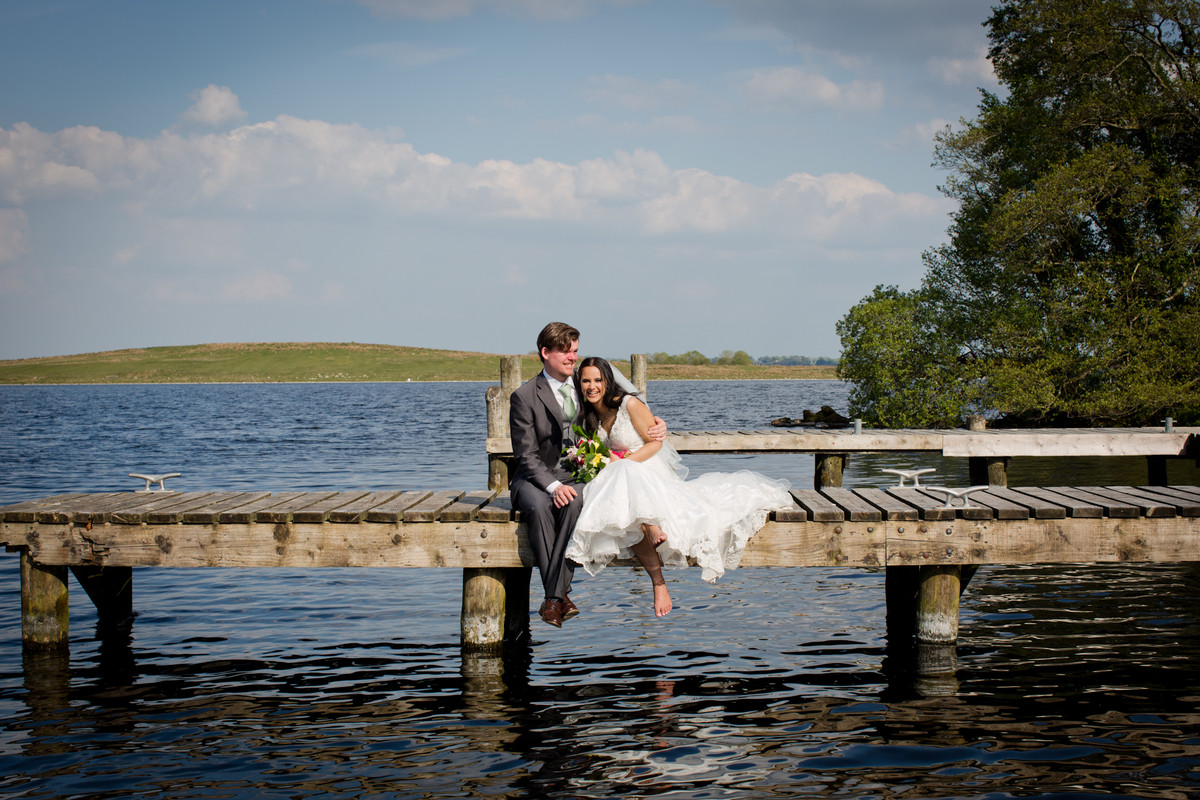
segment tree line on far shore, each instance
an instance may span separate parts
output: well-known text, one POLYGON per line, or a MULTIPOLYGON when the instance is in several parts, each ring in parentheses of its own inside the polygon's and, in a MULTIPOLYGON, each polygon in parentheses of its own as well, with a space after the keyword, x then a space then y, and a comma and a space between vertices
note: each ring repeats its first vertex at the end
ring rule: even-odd
POLYGON ((769 366, 835 366, 839 363, 837 359, 825 357, 811 358, 807 356, 764 356, 755 358, 742 350, 724 350, 717 356, 711 358, 698 351, 693 350, 685 353, 673 355, 662 352, 647 354, 647 363, 652 364, 675 365, 727 365, 750 366, 756 365, 769 366))
POLYGON ((850 414, 879 427, 957 426, 972 412, 1010 426, 1160 426, 1168 416, 1180 424, 1200 424, 1200 77, 1200 0, 1002 0, 987 19, 991 61, 1004 90, 983 93, 978 116, 936 136, 935 162, 949 173, 942 192, 958 202, 947 242, 924 253, 926 273, 917 289, 878 286, 837 324, 843 347, 838 375, 852 383, 850 414))

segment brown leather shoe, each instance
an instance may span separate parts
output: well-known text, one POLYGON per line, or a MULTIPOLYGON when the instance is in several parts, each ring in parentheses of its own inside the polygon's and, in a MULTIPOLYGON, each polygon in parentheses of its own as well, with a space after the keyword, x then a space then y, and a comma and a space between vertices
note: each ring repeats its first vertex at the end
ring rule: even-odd
POLYGON ((562 601, 556 598, 549 598, 544 601, 539 609, 539 615, 543 621, 553 626, 561 628, 563 619, 562 601))
POLYGON ((562 617, 564 621, 578 615, 580 613, 578 607, 573 603, 568 594, 564 599, 562 605, 562 617))

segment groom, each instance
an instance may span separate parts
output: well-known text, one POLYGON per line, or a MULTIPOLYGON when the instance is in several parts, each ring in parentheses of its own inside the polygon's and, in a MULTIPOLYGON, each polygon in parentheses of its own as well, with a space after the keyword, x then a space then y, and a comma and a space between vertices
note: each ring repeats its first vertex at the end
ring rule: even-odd
MULTIPOLYGON (((563 440, 570 435, 570 422, 579 406, 572 379, 578 352, 579 330, 565 323, 553 322, 544 327, 537 339, 538 354, 544 366, 543 371, 513 392, 510 399, 510 427, 515 466, 510 491, 514 507, 520 511, 545 591, 545 600, 539 609, 539 616, 549 624, 560 627, 563 621, 580 613, 568 595, 575 565, 565 560, 564 554, 582 506, 580 487, 562 463, 563 440)), ((664 439, 667 425, 655 417, 655 425, 648 431, 653 438, 664 439)), ((625 381, 627 390, 634 388, 625 381)))

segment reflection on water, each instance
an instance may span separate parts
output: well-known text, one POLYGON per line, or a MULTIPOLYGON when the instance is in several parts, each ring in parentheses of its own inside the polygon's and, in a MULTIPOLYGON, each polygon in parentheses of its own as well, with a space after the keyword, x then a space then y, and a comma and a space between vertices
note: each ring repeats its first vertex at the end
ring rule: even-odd
MULTIPOLYGON (((584 611, 560 631, 534 622, 532 643, 498 658, 462 657, 458 645, 460 575, 451 570, 134 570, 134 626, 97 636, 95 611, 74 582, 70 656, 21 654, 16 555, 0 555, 0 794, 26 798, 682 797, 853 798, 1192 797, 1200 786, 1200 575, 1194 566, 1120 565, 982 568, 964 598, 955 674, 893 660, 885 648, 883 573, 842 569, 741 569, 708 586, 691 570, 669 575, 677 609, 665 620, 653 619, 645 575, 627 568, 581 578, 573 595, 584 611)), ((7 467, 6 500, 65 488, 127 488, 123 472, 183 467, 187 488, 289 488, 483 485, 481 386, 420 388, 406 384, 353 387, 77 387, 79 392, 0 393, 0 462, 7 467), (158 427, 140 422, 157 403, 177 418, 158 427)), ((821 404, 806 386, 651 385, 651 399, 676 428, 735 428, 821 404), (742 421, 719 425, 722 396, 742 421)), ((851 458, 847 485, 891 483, 881 468, 930 464, 965 481, 966 464, 899 455, 851 458)), ((1063 483, 1064 463, 1022 460, 1010 468, 1014 483, 1063 483)), ((753 468, 811 482, 811 458, 753 458, 753 468)), ((1112 459, 1099 483, 1141 483, 1145 465, 1141 459, 1112 459)), ((747 466, 748 457, 688 458, 694 470, 747 466)))

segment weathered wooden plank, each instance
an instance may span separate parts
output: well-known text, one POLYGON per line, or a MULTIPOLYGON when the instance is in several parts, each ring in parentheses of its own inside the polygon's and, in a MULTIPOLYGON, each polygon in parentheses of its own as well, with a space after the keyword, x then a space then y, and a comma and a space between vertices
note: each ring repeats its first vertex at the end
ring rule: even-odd
POLYGON ((920 513, 918 509, 883 490, 870 488, 853 490, 863 499, 880 509, 885 520, 907 520, 914 521, 919 519, 920 513))
POLYGON ((246 524, 254 521, 258 513, 274 505, 284 503, 307 495, 307 492, 280 492, 276 493, 270 493, 250 499, 243 503, 220 511, 218 518, 219 524, 246 524))
POLYGON ((519 513, 513 509, 511 495, 507 490, 499 493, 488 503, 480 509, 477 517, 480 522, 503 522, 519 520, 519 513))
POLYGON ((29 541, 29 550, 38 563, 71 565, 83 563, 104 566, 299 568, 338 567, 530 567, 533 562, 523 535, 511 523, 491 524, 475 522, 465 523, 424 523, 409 525, 390 523, 330 524, 298 524, 293 522, 202 525, 96 525, 91 530, 73 525, 56 526, 29 541))
POLYGON ((845 520, 845 512, 819 492, 815 490, 791 490, 791 494, 798 504, 807 511, 809 518, 816 522, 833 522, 845 520))
POLYGON ((25 501, 0 507, 0 521, 9 522, 34 522, 36 518, 36 513, 49 507, 60 506, 75 499, 90 496, 84 493, 65 493, 58 495, 25 501))
POLYGON ((1100 518, 1104 516, 1104 509, 1099 505, 1087 501, 1061 494, 1050 489, 1041 487, 1020 487, 1018 491, 1024 494, 1065 508, 1067 516, 1074 518, 1100 518))
POLYGON ((299 523, 320 523, 326 521, 330 512, 342 506, 360 499, 366 496, 367 492, 361 491, 340 492, 313 504, 293 512, 292 521, 299 523))
POLYGON ((149 513, 182 507, 193 507, 202 504, 203 500, 212 495, 212 492, 192 493, 181 493, 151 492, 156 497, 151 501, 132 505, 119 507, 105 513, 106 521, 121 525, 142 524, 149 522, 149 513))
POLYGON ((437 520, 439 513, 463 496, 464 492, 460 490, 448 490, 433 493, 432 495, 406 510, 403 514, 403 519, 405 523, 418 522, 432 522, 437 520))
POLYGON ((290 521, 293 514, 323 501, 336 495, 336 492, 303 492, 287 498, 255 513, 254 521, 261 523, 285 523, 290 521))
POLYGON ((1030 509, 1026 506, 1016 502, 1004 496, 1000 486, 985 491, 975 492, 970 495, 970 502, 989 507, 993 510, 996 519, 1006 519, 1010 520, 1025 519, 1030 518, 1030 509))
POLYGON ((1173 514, 1147 514, 1147 516, 1197 516, 1200 512, 1200 501, 1184 499, 1178 496, 1169 496, 1165 493, 1169 491, 1166 487, 1145 487, 1118 486, 1106 488, 1119 492, 1132 500, 1137 499, 1144 501, 1147 505, 1143 507, 1156 508, 1160 505, 1164 504, 1173 510, 1173 514))
MULTIPOLYGON (((509 523, 485 523, 477 520, 464 523, 363 523, 354 525, 277 523, 210 525, 97 525, 90 529, 77 525, 26 526, 32 533, 23 544, 38 563, 53 565, 197 567, 530 567, 532 562, 522 527, 509 523)), ((1200 518, 1135 518, 1129 519, 983 520, 805 523, 768 522, 750 541, 741 564, 748 566, 851 566, 874 567, 886 565, 1156 561, 1200 561, 1200 518)))
POLYGON ((223 498, 237 497, 245 494, 240 492, 219 492, 205 493, 201 492, 188 495, 180 503, 154 507, 147 510, 144 516, 144 522, 151 524, 165 524, 180 523, 184 513, 190 510, 204 507, 223 498))
POLYGON ((1134 518, 1035 520, 954 521, 920 526, 908 525, 904 533, 889 536, 887 547, 887 565, 942 564, 1001 564, 1148 562, 1177 562, 1200 561, 1200 522, 1195 518, 1134 518))
POLYGON ((771 512, 770 518, 782 523, 787 522, 793 523, 800 522, 805 522, 809 520, 809 513, 805 508, 797 504, 793 496, 792 504, 789 508, 771 512))
POLYGON ((331 510, 328 515, 328 521, 333 523, 348 524, 355 524, 363 521, 370 510, 383 505, 402 494, 399 489, 378 492, 371 492, 358 499, 331 510))
POLYGON ((211 498, 201 506, 183 511, 181 515, 181 522, 185 524, 210 524, 219 522, 221 512, 232 509, 251 503, 256 503, 270 496, 270 492, 239 492, 217 499, 211 498))
POLYGON ((434 492, 427 490, 406 491, 394 498, 367 511, 364 521, 375 523, 397 523, 402 521, 404 511, 431 496, 434 492))
MULTIPOLYGON (((858 435, 851 429, 780 428, 771 430, 740 432, 703 431, 670 431, 666 440, 681 452, 861 452, 930 451, 953 457, 1074 456, 1090 457, 1143 455, 1186 455, 1200 428, 1188 427, 1166 433, 1162 428, 1009 430, 991 429, 985 431, 908 429, 904 430, 866 429, 858 435)), ((490 435, 484 443, 488 454, 512 454, 511 438, 490 435)))
POLYGON ((1103 516, 1113 518, 1132 518, 1140 515, 1139 509, 1134 505, 1106 496, 1099 495, 1087 489, 1071 487, 1049 487, 1050 490, 1058 494, 1097 506, 1101 509, 1103 516))
POLYGON ((1136 507, 1140 515, 1154 518, 1173 517, 1177 515, 1174 505, 1158 499, 1148 498, 1132 492, 1127 492, 1115 487, 1092 487, 1088 490, 1100 496, 1111 497, 1119 501, 1130 503, 1136 507))
POLYGON ((919 511, 920 519, 930 521, 954 520, 957 516, 956 511, 944 507, 944 503, 941 499, 932 497, 913 487, 893 487, 886 490, 887 493, 914 507, 919 511))
POLYGON ((1029 510, 1036 519, 1061 519, 1067 517, 1067 509, 1065 505, 1053 502, 1046 498, 1027 493, 1024 488, 1010 488, 994 486, 988 489, 989 494, 1019 505, 1029 510))
POLYGON ((886 539, 883 527, 868 523, 845 523, 840 525, 814 522, 794 523, 773 522, 769 521, 750 540, 740 562, 740 566, 837 566, 882 567, 886 554, 886 539))
POLYGON ((944 510, 952 511, 956 518, 972 520, 983 520, 992 519, 995 513, 991 507, 974 501, 977 494, 973 494, 964 500, 956 498, 951 498, 951 504, 947 504, 947 498, 944 494, 933 491, 935 487, 922 485, 914 491, 925 495, 934 501, 942 504, 944 510))
POLYGON ((1179 429, 1169 434, 1160 429, 1145 428, 1120 430, 1100 429, 1015 431, 1011 430, 965 431, 946 436, 943 455, 949 457, 1069 456, 1083 457, 1153 455, 1184 455, 1191 431, 1179 429))
POLYGON ((833 487, 829 487, 819 490, 823 495, 842 509, 845 514, 845 518, 853 522, 883 521, 882 511, 849 489, 833 487))
POLYGON ((94 501, 100 503, 113 498, 121 498, 130 493, 124 492, 113 492, 88 495, 71 500, 48 504, 35 512, 33 516, 36 523, 53 524, 63 524, 71 521, 73 512, 80 504, 94 501))
POLYGON ((95 495, 88 499, 80 499, 68 513, 69 520, 77 524, 92 524, 110 521, 114 511, 134 509, 163 502, 165 498, 178 499, 182 494, 174 492, 127 492, 113 493, 105 496, 95 495))
POLYGON ((481 507, 494 497, 494 492, 487 490, 468 492, 458 500, 441 511, 439 518, 444 522, 466 522, 474 519, 481 507))
POLYGON ((1194 499, 1200 500, 1200 487, 1190 486, 1169 486, 1176 493, 1182 494, 1194 499))
POLYGON ((1200 516, 1200 497, 1195 497, 1179 491, 1174 487, 1140 487, 1140 491, 1156 496, 1174 504, 1179 515, 1190 517, 1200 516))

